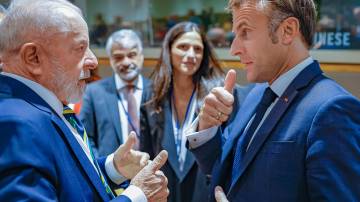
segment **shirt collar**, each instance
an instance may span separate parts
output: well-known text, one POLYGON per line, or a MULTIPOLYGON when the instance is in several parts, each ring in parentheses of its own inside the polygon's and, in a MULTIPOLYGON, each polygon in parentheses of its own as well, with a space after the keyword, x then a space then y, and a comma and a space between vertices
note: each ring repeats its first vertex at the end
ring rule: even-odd
POLYGON ((270 87, 276 94, 279 97, 284 93, 287 88, 291 83, 303 69, 304 69, 314 61, 310 55, 309 57, 304 60, 296 65, 288 71, 275 80, 270 86, 270 87))
MULTIPOLYGON (((113 74, 115 75, 115 83, 117 91, 120 91, 121 90, 129 84, 127 83, 121 79, 117 73, 113 74)), ((139 89, 139 90, 143 89, 143 79, 141 75, 139 75, 137 79, 133 82, 135 86, 135 89, 139 89)))
POLYGON ((61 102, 56 96, 55 94, 43 86, 33 81, 18 75, 12 74, 13 73, 2 72, 3 75, 10 77, 19 81, 28 87, 41 97, 60 117, 62 114, 63 109, 63 105, 61 102))

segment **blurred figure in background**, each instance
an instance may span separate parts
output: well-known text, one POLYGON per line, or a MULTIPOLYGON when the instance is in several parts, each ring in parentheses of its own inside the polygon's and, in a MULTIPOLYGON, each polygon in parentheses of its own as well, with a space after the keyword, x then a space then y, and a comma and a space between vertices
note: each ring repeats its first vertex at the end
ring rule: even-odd
POLYGON ((99 46, 103 46, 105 43, 108 32, 108 27, 101 13, 98 13, 95 17, 95 23, 90 33, 90 39, 91 43, 99 46))
POLYGON ((6 10, 0 3, 0 23, 5 14, 6 10))
POLYGON ((226 34, 223 28, 217 26, 210 29, 209 30, 206 35, 208 39, 212 44, 215 47, 225 47, 227 45, 226 40, 226 34))
MULTIPOLYGON (((171 202, 197 202, 206 199, 207 193, 206 176, 199 172, 198 166, 195 161, 193 156, 187 149, 185 145, 186 141, 184 134, 184 130, 190 125, 199 112, 204 96, 208 94, 213 87, 223 85, 224 77, 224 73, 219 62, 218 62, 208 41, 200 31, 198 26, 194 23, 190 22, 183 22, 172 27, 166 35, 162 47, 161 57, 152 75, 153 83, 153 93, 151 101, 141 107, 141 150, 150 154, 150 156, 155 156, 163 149, 167 150, 169 154, 169 159, 163 168, 163 171, 166 175, 169 181, 168 186, 170 193, 168 200, 171 202)), ((248 89, 237 87, 234 91, 235 98, 234 107, 235 113, 248 89)), ((229 116, 225 114, 218 114, 217 119, 212 120, 219 124, 229 116)))
MULTIPOLYGON (((115 151, 118 146, 125 142, 128 136, 129 132, 134 131, 139 135, 139 109, 142 102, 148 100, 150 96, 150 86, 151 82, 147 79, 140 75, 143 65, 144 60, 142 42, 136 33, 132 30, 126 29, 122 29, 112 34, 107 41, 106 47, 106 51, 110 59, 110 63, 114 73, 113 76, 104 79, 89 85, 86 90, 83 98, 83 102, 80 117, 87 131, 90 143, 93 148, 95 156, 101 156, 110 154, 115 151)), ((138 141, 135 147, 138 149, 138 141)))

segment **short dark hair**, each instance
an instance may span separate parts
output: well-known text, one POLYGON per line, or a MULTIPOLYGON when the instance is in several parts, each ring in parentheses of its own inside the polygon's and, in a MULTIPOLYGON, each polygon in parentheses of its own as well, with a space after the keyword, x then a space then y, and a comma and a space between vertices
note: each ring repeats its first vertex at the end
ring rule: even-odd
POLYGON ((283 20, 290 17, 296 17, 299 21, 300 27, 300 31, 306 44, 307 44, 309 49, 312 46, 314 34, 315 34, 316 22, 317 17, 315 4, 313 0, 229 0, 228 8, 230 9, 240 7, 245 3, 250 2, 260 4, 266 8, 269 8, 269 13, 267 13, 270 21, 269 26, 269 30, 272 37, 283 20))

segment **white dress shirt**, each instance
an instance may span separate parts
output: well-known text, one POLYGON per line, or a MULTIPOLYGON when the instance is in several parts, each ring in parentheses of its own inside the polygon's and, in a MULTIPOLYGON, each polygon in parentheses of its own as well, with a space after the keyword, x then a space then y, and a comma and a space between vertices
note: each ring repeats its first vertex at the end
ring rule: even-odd
MULTIPOLYGON (((126 113, 128 106, 127 100, 125 98, 124 91, 126 87, 128 84, 121 79, 116 73, 115 75, 115 84, 118 94, 120 98, 118 101, 118 108, 120 117, 121 130, 123 143, 127 140, 129 134, 128 133, 128 118, 126 113)), ((134 85, 135 86, 134 91, 134 96, 136 101, 137 111, 137 115, 139 118, 140 114, 140 108, 143 90, 143 79, 141 75, 139 75, 137 80, 135 80, 134 85)))
MULTIPOLYGON (((70 124, 63 115, 63 105, 59 99, 57 98, 55 94, 46 88, 39 84, 35 82, 20 76, 10 73, 2 72, 0 73, 4 75, 12 78, 17 80, 22 83, 28 87, 41 97, 59 116, 71 131, 85 153, 96 171, 97 171, 94 164, 93 160, 90 154, 90 151, 86 144, 81 137, 77 132, 70 124)), ((147 201, 146 197, 141 189, 131 184, 122 194, 128 197, 131 201, 136 202, 145 202, 147 201)), ((113 159, 113 155, 109 155, 106 160, 105 169, 109 177, 112 181, 116 182, 118 178, 123 178, 118 172, 114 166, 113 159)))
MULTIPOLYGON (((269 114, 271 110, 277 102, 278 100, 287 88, 300 72, 313 62, 313 58, 309 57, 304 60, 295 66, 275 80, 270 87, 277 96, 274 102, 269 106, 264 115, 261 121, 253 134, 256 134, 258 130, 261 126, 266 118, 269 114)), ((198 117, 186 131, 186 135, 189 142, 190 148, 196 148, 206 143, 215 136, 219 126, 215 126, 201 131, 195 132, 198 125, 198 117)), ((253 115, 245 128, 244 132, 246 132, 254 119, 255 115, 253 115)), ((248 145, 247 144, 247 149, 248 149, 255 135, 253 135, 248 145)))

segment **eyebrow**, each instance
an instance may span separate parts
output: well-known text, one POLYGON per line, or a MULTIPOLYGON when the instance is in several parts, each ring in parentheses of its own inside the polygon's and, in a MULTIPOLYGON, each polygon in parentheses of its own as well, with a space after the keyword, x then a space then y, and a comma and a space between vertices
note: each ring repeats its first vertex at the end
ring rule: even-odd
POLYGON ((241 27, 245 26, 249 24, 245 21, 241 21, 236 27, 237 30, 243 28, 241 27))

